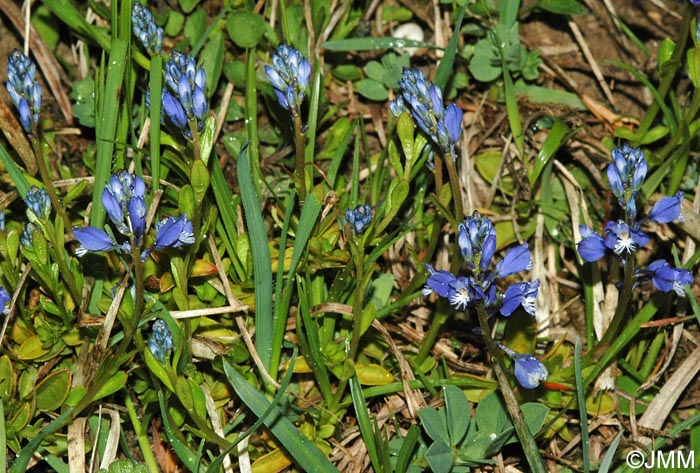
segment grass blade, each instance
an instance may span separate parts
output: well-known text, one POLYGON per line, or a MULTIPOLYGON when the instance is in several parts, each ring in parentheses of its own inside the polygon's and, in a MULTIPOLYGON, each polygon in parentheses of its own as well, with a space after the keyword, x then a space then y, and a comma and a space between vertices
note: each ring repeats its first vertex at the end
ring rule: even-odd
POLYGON ((273 343, 272 274, 271 260, 263 218, 260 209, 260 203, 256 191, 248 154, 249 147, 245 145, 242 149, 238 159, 238 177, 241 197, 252 251, 254 270, 255 304, 255 323, 256 331, 255 344, 262 362, 266 369, 270 370, 273 343))
POLYGON ((375 472, 379 472, 383 471, 382 464, 380 460, 376 443, 375 433, 368 412, 368 408, 363 394, 361 385, 358 378, 355 374, 349 381, 350 390, 356 417, 362 437, 365 443, 370 460, 375 472))
POLYGON ((580 341, 578 336, 575 343, 575 356, 574 363, 577 395, 581 427, 581 436, 583 463, 584 473, 588 473, 590 470, 590 449, 588 432, 587 413, 585 398, 583 378, 581 364, 581 360, 580 341))
POLYGON ((433 49, 441 49, 431 43, 400 38, 386 37, 373 37, 369 38, 349 38, 340 40, 326 41, 320 45, 327 50, 340 52, 359 51, 373 51, 385 49, 412 47, 420 48, 421 47, 433 49))
MULTIPOLYGON (((302 471, 323 473, 328 472, 336 473, 338 471, 319 449, 296 428, 287 418, 283 416, 276 404, 272 404, 274 408, 264 422, 278 441, 294 459, 302 471)), ((261 392, 257 391, 225 358, 223 361, 224 371, 231 385, 241 400, 256 416, 261 417, 266 413, 271 404, 261 392)))
POLYGON ((467 6, 470 2, 464 2, 454 28, 452 36, 445 50, 444 55, 437 69, 435 77, 435 84, 444 90, 447 85, 449 78, 453 71, 454 62, 457 46, 457 42, 461 35, 459 33, 467 6))

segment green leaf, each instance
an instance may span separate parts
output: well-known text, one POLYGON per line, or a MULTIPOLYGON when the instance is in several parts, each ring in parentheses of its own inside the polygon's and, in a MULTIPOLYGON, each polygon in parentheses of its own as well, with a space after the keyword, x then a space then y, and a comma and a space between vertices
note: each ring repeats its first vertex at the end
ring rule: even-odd
POLYGON ((210 182, 209 173, 205 163, 201 161, 195 161, 192 166, 190 177, 194 198, 194 200, 197 206, 201 205, 204 198, 209 187, 210 182))
POLYGON ((198 43, 206 31, 207 25, 207 15, 203 9, 198 9, 188 16, 185 24, 184 31, 185 38, 189 39, 191 45, 193 46, 198 43))
POLYGON ((61 428, 67 420, 73 413, 73 408, 65 410, 60 416, 55 419, 47 426, 38 433, 18 454, 10 470, 11 473, 26 473, 29 462, 32 458, 39 447, 46 437, 52 434, 61 428))
POLYGON ((364 71, 368 78, 374 80, 378 82, 383 83, 385 72, 385 70, 382 64, 376 61, 369 61, 364 68, 364 71))
MULTIPOLYGON (((178 2, 183 12, 187 14, 193 11, 197 6, 200 2, 202 0, 179 0, 178 2)), ((199 10, 202 11, 204 10, 199 10)))
POLYGON ((535 7, 537 7, 552 13, 566 15, 584 15, 587 11, 575 0, 540 0, 535 7))
POLYGON ((53 372, 41 381, 36 388, 36 409, 44 411, 54 411, 62 406, 69 393, 71 385, 71 376, 69 368, 53 372))
MULTIPOLYGON (((264 423, 270 430, 278 442, 285 448, 298 464, 301 471, 324 473, 337 473, 337 469, 316 446, 316 445, 304 436, 287 418, 282 415, 278 406, 274 405, 269 416, 265 417, 264 423)), ((262 417, 271 405, 264 395, 252 386, 248 382, 225 358, 223 361, 224 371, 231 385, 242 402, 258 417, 262 417)))
POLYGON ((469 64, 469 70, 476 80, 483 82, 491 82, 496 80, 501 75, 502 71, 500 64, 498 64, 498 58, 495 53, 493 48, 493 44, 490 39, 486 38, 477 42, 474 48, 474 54, 469 64))
POLYGON ((244 146, 238 158, 237 167, 241 198, 244 210, 246 223, 251 244, 254 268, 255 306, 255 327, 256 331, 255 344, 264 366, 269 369, 272 353, 272 347, 274 339, 273 324, 272 293, 272 267, 265 226, 260 208, 260 202, 255 189, 249 160, 248 147, 244 146))
POLYGON ((361 384, 367 386, 376 386, 389 384, 394 381, 393 375, 385 368, 376 364, 365 364, 355 363, 355 370, 358 378, 361 384))
POLYGON ((450 473, 454 462, 454 454, 450 446, 443 442, 438 440, 433 443, 428 449, 425 454, 425 458, 430 466, 433 473, 450 473))
POLYGON ((459 32, 460 32, 463 19, 467 6, 470 2, 465 1, 461 9, 454 28, 453 33, 438 67, 435 77, 435 84, 439 86, 443 91, 445 90, 450 76, 454 73, 454 59, 457 51, 458 41, 462 36, 459 32))
POLYGON ((409 47, 439 49, 436 45, 427 42, 411 40, 401 38, 385 37, 372 37, 368 38, 351 38, 324 42, 321 46, 326 49, 332 51, 344 52, 351 51, 368 51, 397 48, 404 48, 409 47))
MULTIPOLYGON (((124 371, 118 371, 108 379, 100 388, 95 394, 92 401, 106 397, 118 391, 123 388, 126 384, 128 377, 127 373, 124 371)), ((150 350, 145 350, 148 351, 150 354, 150 350)))
POLYGON ((388 98, 388 90, 382 83, 372 79, 363 79, 357 83, 355 87, 359 94, 371 100, 380 101, 386 101, 388 98))
POLYGON ((455 386, 448 385, 444 389, 444 394, 448 433, 450 438, 450 445, 455 446, 459 444, 466 434, 470 423, 470 404, 462 390, 455 386))
POLYGON ((486 395, 477 406, 476 410, 475 419, 479 431, 484 431, 495 434, 499 434, 510 426, 510 421, 506 410, 502 400, 497 392, 493 391, 486 395))
POLYGON ((237 45, 242 48, 251 48, 256 46, 259 42, 265 30, 265 22, 261 16, 251 12, 237 11, 232 14, 227 18, 226 27, 231 40, 237 45))
POLYGON ((435 441, 441 441, 446 445, 450 445, 450 440, 446 425, 445 412, 443 411, 440 412, 432 407, 427 407, 419 410, 419 417, 426 433, 429 437, 435 441))
POLYGON ((0 142, 0 160, 6 169, 10 178, 16 187, 18 192, 23 199, 25 199, 30 188, 30 186, 24 175, 20 169, 11 158, 4 146, 0 142))
POLYGON ((8 355, 3 355, 0 359, 0 400, 10 401, 13 393, 16 380, 16 377, 13 370, 12 363, 8 355))
POLYGON ((541 429, 544 424, 547 415, 549 411, 548 407, 540 403, 533 402, 529 402, 522 405, 521 408, 525 422, 527 425, 529 430, 533 436, 541 429))
POLYGON ((569 127, 560 118, 556 118, 554 123, 535 160, 533 168, 528 177, 530 185, 533 186, 539 177, 544 167, 554 156, 556 152, 568 137, 569 127))

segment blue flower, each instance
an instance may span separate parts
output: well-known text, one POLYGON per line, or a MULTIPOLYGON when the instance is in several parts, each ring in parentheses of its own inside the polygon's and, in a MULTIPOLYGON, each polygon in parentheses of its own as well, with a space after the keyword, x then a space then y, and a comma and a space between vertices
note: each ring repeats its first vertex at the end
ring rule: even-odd
POLYGON ((689 270, 682 268, 676 268, 672 267, 664 260, 656 260, 647 266, 646 271, 652 275, 652 282, 655 287, 660 290, 667 293, 673 290, 679 297, 685 297, 685 286, 694 282, 694 278, 689 270))
POLYGON ((363 234, 371 222, 372 218, 371 207, 368 205, 357 205, 354 210, 346 209, 346 222, 351 225, 353 232, 358 235, 363 234))
POLYGON ((43 188, 41 189, 33 185, 28 192, 24 202, 27 206, 27 215, 31 222, 34 216, 41 221, 45 221, 49 218, 52 207, 48 193, 43 188), (32 216, 28 213, 30 212, 34 215, 32 216))
POLYGON ((204 120, 208 111, 208 106, 205 95, 206 81, 206 73, 202 67, 197 68, 193 57, 174 51, 165 66, 165 82, 167 89, 163 91, 162 98, 163 111, 167 122, 182 133, 189 141, 193 139, 192 132, 187 124, 191 120, 196 122, 197 131, 202 131, 204 126, 204 120))
POLYGON ((621 220, 607 222, 605 229, 605 246, 619 256, 636 252, 637 248, 645 246, 649 241, 648 236, 637 228, 631 227, 621 220))
POLYGON ((678 192, 673 196, 665 197, 661 199, 654 205, 647 218, 657 223, 668 223, 682 218, 681 211, 681 202, 683 201, 684 193, 682 192, 678 192))
POLYGON ((8 81, 6 85, 7 89, 12 101, 18 109, 20 122, 26 133, 33 135, 35 126, 38 124, 42 100, 42 89, 36 77, 37 71, 34 62, 26 56, 20 50, 14 49, 8 60, 8 81))
MULTIPOLYGON (((630 147, 627 143, 623 147, 612 149, 612 161, 607 170, 607 174, 611 189, 613 193, 618 199, 620 206, 624 209, 628 208, 628 203, 635 202, 642 184, 646 176, 648 169, 644 153, 641 149, 630 147)), ((627 213, 629 218, 635 218, 635 215, 627 213)))
POLYGON ((444 153, 448 153, 454 157, 454 146, 460 139, 462 128, 462 121, 463 111, 452 102, 445 108, 441 89, 435 84, 427 80, 422 70, 416 69, 404 68, 401 78, 398 82, 400 89, 400 96, 390 103, 390 110, 396 118, 405 110, 410 110, 414 120, 417 124, 444 153))
MULTIPOLYGON (((111 176, 102 193, 101 201, 110 220, 121 234, 133 241, 136 246, 141 244, 145 227, 146 212, 145 195, 146 190, 144 181, 140 177, 122 170, 111 176)), ((130 254, 133 249, 130 241, 120 244, 110 235, 102 229, 91 227, 82 228, 74 227, 73 232, 80 245, 76 250, 76 255, 81 257, 89 251, 93 252, 119 250, 130 254)))
POLYGON ((586 225, 580 225, 579 230, 583 238, 577 245, 578 251, 583 259, 588 262, 593 262, 597 261, 605 255, 607 248, 605 245, 605 240, 586 225))
POLYGON ((154 249, 176 248, 185 245, 193 244, 195 240, 193 233, 192 221, 188 219, 186 213, 177 217, 169 216, 156 223, 156 239, 154 245, 154 249))
POLYGON ((498 346, 514 360, 514 374, 520 385, 524 388, 529 389, 533 389, 539 386, 540 382, 545 381, 548 376, 548 370, 537 358, 529 354, 522 354, 515 352, 504 346, 499 344, 498 346))
POLYGON ((304 99, 310 80, 311 67, 309 61, 303 56, 299 50, 285 44, 280 44, 272 56, 272 66, 268 65, 264 67, 266 77, 272 86, 281 107, 287 110, 294 116, 299 115, 299 109, 304 99))
POLYGON ((150 256, 153 251, 168 248, 176 248, 185 245, 193 244, 196 240, 193 231, 192 221, 188 219, 186 213, 178 217, 169 216, 158 221, 155 226, 156 234, 156 238, 153 246, 144 251, 141 256, 141 260, 145 262, 150 256))
POLYGON ((527 244, 523 244, 516 247, 510 248, 504 257, 496 266, 496 276, 501 278, 520 272, 531 269, 532 267, 531 255, 527 244))
POLYGON ((73 232, 76 239, 80 242, 80 246, 75 250, 75 254, 79 257, 83 256, 88 252, 94 252, 111 251, 120 247, 105 231, 94 227, 86 227, 84 228, 74 227, 73 232))
POLYGON ((166 361, 169 353, 173 348, 172 334, 167 325, 162 319, 157 319, 153 324, 151 336, 149 337, 148 344, 149 350, 156 360, 164 364, 166 361))
MULTIPOLYGON (((481 303, 486 309, 489 316, 499 311, 499 296, 495 279, 506 277, 531 268, 531 256, 527 244, 519 245, 508 250, 504 258, 497 263, 494 270, 489 269, 496 249, 496 232, 490 219, 475 212, 472 216, 465 219, 458 227, 458 244, 462 255, 466 261, 469 275, 460 277, 446 270, 436 270, 428 264, 424 264, 429 274, 422 293, 426 296, 434 292, 448 300, 452 306, 461 311, 481 303)), ((539 280, 528 283, 517 283, 510 286, 501 300, 500 311, 504 316, 510 316, 520 305, 533 316, 535 311, 535 301, 539 285, 539 280)))
POLYGON ((526 282, 514 283, 509 286, 504 293, 500 313, 505 316, 510 316, 520 305, 531 316, 535 316, 536 305, 535 303, 540 283, 538 279, 530 282, 526 282))
POLYGON ((163 28, 156 25, 152 14, 149 9, 137 1, 133 5, 131 15, 132 27, 132 31, 142 45, 150 54, 154 56, 161 53, 162 49, 163 35, 163 28))
POLYGON ((5 308, 7 304, 11 299, 11 297, 9 293, 3 288, 5 287, 0 286, 0 312, 6 313, 5 308))

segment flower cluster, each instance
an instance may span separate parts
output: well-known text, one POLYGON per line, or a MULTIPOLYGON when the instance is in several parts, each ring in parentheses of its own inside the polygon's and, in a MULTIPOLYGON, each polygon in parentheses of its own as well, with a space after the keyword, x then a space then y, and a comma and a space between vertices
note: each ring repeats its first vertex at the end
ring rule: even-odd
POLYGON ((430 264, 424 264, 429 274, 422 294, 428 295, 434 292, 448 300, 452 306, 460 311, 483 303, 489 316, 499 312, 505 316, 510 316, 521 305, 528 314, 535 316, 535 301, 539 287, 539 280, 511 284, 500 298, 497 291, 496 280, 531 268, 532 264, 529 250, 526 243, 509 249, 503 259, 498 262, 494 269, 490 269, 496 248, 496 233, 491 220, 476 212, 459 225, 458 243, 461 253, 467 264, 469 276, 457 276, 446 270, 435 270, 430 264))
POLYGON ((194 58, 188 55, 173 51, 171 58, 165 65, 165 85, 161 97, 164 122, 180 131, 186 139, 193 140, 192 131, 189 126, 190 121, 196 123, 196 128, 199 133, 203 130, 208 107, 204 90, 206 86, 206 73, 202 67, 197 68, 194 58))
MULTIPOLYGON (((578 252, 586 262, 595 262, 602 258, 606 253, 611 252, 621 258, 624 265, 627 256, 635 253, 637 249, 646 245, 651 240, 639 227, 648 221, 659 223, 666 223, 682 219, 681 204, 684 194, 679 192, 672 196, 664 197, 657 202, 645 218, 637 220, 637 200, 648 169, 643 150, 625 145, 612 151, 612 161, 606 171, 611 190, 625 214, 625 218, 607 222, 603 237, 586 225, 581 225, 579 229, 583 239, 577 243, 578 252)), ((685 269, 673 268, 665 260, 657 260, 645 269, 635 271, 638 279, 651 279, 657 289, 668 292, 672 289, 680 295, 684 295, 684 285, 694 282, 691 273, 685 269)))
POLYGON ((163 28, 156 25, 152 14, 148 8, 137 1, 133 5, 131 14, 132 28, 133 33, 145 49, 152 55, 156 55, 161 53, 163 40, 163 28))
POLYGON ((528 354, 522 354, 515 352, 503 345, 498 344, 499 348, 511 357, 514 363, 514 374, 520 385, 527 389, 533 389, 539 386, 540 382, 546 380, 548 376, 548 370, 535 356, 528 354))
POLYGON ((162 363, 165 363, 168 355, 173 348, 172 334, 166 324, 162 319, 157 319, 154 323, 152 329, 152 333, 148 341, 148 346, 151 353, 155 359, 162 363))
POLYGON ((445 154, 449 154, 454 157, 454 146, 460 139, 462 128, 462 119, 463 113, 457 105, 452 102, 445 108, 441 89, 435 84, 427 80, 422 70, 416 69, 404 68, 399 84, 400 88, 400 95, 390 103, 390 109, 395 118, 405 111, 409 111, 418 125, 445 154))
POLYGON ((266 77, 273 87, 279 103, 282 107, 290 112, 293 116, 297 116, 309 84, 311 69, 309 61, 296 49, 285 44, 281 44, 277 48, 275 52, 272 56, 272 66, 268 65, 264 66, 266 77))
POLYGON ((37 70, 34 62, 20 51, 15 48, 8 59, 8 81, 6 85, 7 89, 12 101, 19 111, 19 116, 20 122, 26 133, 33 135, 35 126, 38 124, 42 100, 42 90, 36 76, 37 70))
POLYGON ((358 205, 352 210, 347 208, 345 216, 347 223, 350 224, 352 229, 355 234, 359 235, 363 234, 366 229, 372 221, 371 207, 368 205, 358 205))
POLYGON ((28 221, 21 236, 21 240, 22 244, 28 247, 32 247, 32 241, 34 233, 44 222, 48 221, 52 207, 49 196, 45 190, 32 186, 28 192, 25 201, 27 208, 26 213, 28 221))
MULTIPOLYGON (((88 251, 93 252, 120 250, 126 253, 132 253, 133 245, 138 246, 142 244, 146 221, 145 184, 141 178, 125 171, 121 170, 111 177, 102 194, 102 203, 109 218, 116 228, 128 240, 120 244, 116 240, 112 233, 95 227, 88 227, 84 228, 74 227, 73 232, 80 245, 75 251, 79 257, 85 255, 88 251)), ((142 255, 142 260, 146 260, 153 250, 179 246, 193 243, 192 224, 184 215, 176 219, 170 216, 156 226, 156 242, 154 246, 144 251, 142 255), (167 225, 162 223, 171 220, 179 223, 167 225)))

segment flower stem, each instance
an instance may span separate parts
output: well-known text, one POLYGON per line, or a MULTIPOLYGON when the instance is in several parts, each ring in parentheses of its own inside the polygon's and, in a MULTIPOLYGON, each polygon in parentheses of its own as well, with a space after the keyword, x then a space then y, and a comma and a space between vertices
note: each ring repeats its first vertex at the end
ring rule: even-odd
POLYGON ((31 140, 35 156, 41 176, 53 207, 57 212, 63 221, 64 230, 61 233, 56 230, 55 226, 51 226, 50 237, 52 245, 55 250, 55 259, 65 283, 72 298, 76 305, 80 305, 81 301, 81 295, 77 287, 75 279, 66 261, 64 236, 66 231, 72 235, 72 228, 70 220, 58 197, 57 193, 45 162, 41 145, 42 144, 38 141, 36 130, 31 140))
POLYGON ((463 209, 462 194, 459 176, 456 169, 455 162, 456 157, 452 151, 451 153, 445 157, 445 163, 447 167, 454 204, 455 212, 455 220, 458 222, 465 217, 463 209))
POLYGON ((301 116, 298 112, 294 117, 295 147, 296 160, 295 175, 295 186, 299 194, 299 203, 301 209, 304 204, 307 192, 305 170, 304 147, 304 136, 301 116))
POLYGON ((478 319, 484 341, 491 356, 493 368, 502 393, 505 404, 529 464, 532 472, 542 473, 546 472, 543 462, 536 443, 524 420, 523 414, 507 379, 504 372, 504 366, 502 354, 496 346, 490 333, 490 329, 485 308, 482 304, 477 307, 478 319))

